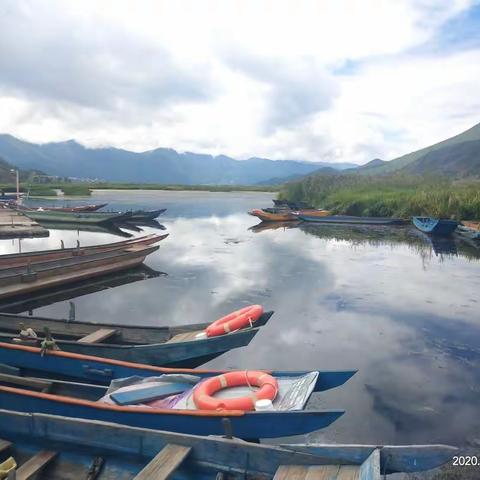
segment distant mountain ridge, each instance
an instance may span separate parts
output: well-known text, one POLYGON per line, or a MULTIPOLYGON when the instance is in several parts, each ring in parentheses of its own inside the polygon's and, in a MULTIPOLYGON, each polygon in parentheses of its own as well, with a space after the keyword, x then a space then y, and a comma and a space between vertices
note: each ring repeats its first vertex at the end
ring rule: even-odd
POLYGON ((9 134, 0 134, 0 155, 8 161, 22 168, 39 169, 53 175, 86 178, 97 178, 109 181, 124 182, 177 184, 236 184, 251 185, 274 180, 281 182, 287 179, 306 175, 324 167, 331 167, 339 170, 356 166, 351 163, 332 164, 325 162, 307 162, 291 160, 272 160, 254 157, 240 161, 224 155, 214 156, 189 152, 179 153, 173 149, 161 148, 139 153, 116 148, 87 148, 73 140, 55 143, 37 144, 23 141, 9 134))
POLYGON ((427 174, 445 175, 455 178, 480 177, 480 123, 459 134, 445 140, 386 162, 374 160, 356 169, 353 173, 373 175, 400 172, 411 174, 427 174))

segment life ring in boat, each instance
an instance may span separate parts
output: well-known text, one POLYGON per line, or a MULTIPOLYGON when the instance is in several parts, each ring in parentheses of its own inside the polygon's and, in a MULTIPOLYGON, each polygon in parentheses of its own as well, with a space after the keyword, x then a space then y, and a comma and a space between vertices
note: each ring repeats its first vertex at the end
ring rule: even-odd
POLYGON ((207 337, 218 336, 240 329, 252 324, 260 318, 263 313, 263 307, 260 305, 252 305, 231 313, 215 321, 205 329, 207 337))
POLYGON ((273 401, 278 393, 278 384, 277 380, 266 372, 258 371, 233 371, 209 378, 198 385, 193 392, 193 400, 197 409, 212 410, 234 410, 249 411, 254 410, 256 401, 266 399, 273 401), (254 386, 260 389, 251 392, 248 396, 233 398, 214 398, 212 395, 222 389, 236 386, 254 386))

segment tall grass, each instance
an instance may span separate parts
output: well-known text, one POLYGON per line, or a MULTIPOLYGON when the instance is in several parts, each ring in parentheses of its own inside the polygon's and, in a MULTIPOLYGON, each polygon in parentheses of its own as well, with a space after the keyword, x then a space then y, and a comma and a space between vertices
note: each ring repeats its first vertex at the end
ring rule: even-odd
POLYGON ((409 176, 400 175, 363 177, 348 175, 316 175, 284 185, 280 193, 280 197, 296 201, 305 201, 317 207, 329 209, 338 214, 369 216, 383 216, 408 217, 416 215, 423 215, 461 219, 480 219, 480 182, 453 182, 444 178, 409 176))

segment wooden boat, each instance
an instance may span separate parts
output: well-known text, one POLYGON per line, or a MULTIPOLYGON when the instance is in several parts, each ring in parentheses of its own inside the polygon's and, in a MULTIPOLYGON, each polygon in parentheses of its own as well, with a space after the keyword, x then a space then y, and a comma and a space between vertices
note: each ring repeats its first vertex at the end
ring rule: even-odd
POLYGON ((281 211, 275 213, 266 211, 266 210, 255 209, 248 212, 251 215, 257 217, 261 220, 265 222, 278 222, 293 221, 298 219, 293 215, 291 211, 287 210, 281 211))
POLYGON ((38 211, 39 207, 44 211, 72 212, 94 212, 101 209, 107 205, 107 203, 102 203, 104 204, 100 204, 82 205, 69 207, 67 206, 62 207, 52 206, 33 207, 27 206, 23 206, 19 208, 23 211, 38 211))
MULTIPOLYGON (((65 381, 54 378, 18 376, 10 373, 0 373, 0 410, 15 405, 15 409, 27 413, 38 412, 119 423, 132 426, 199 435, 222 435, 224 431, 223 420, 228 419, 235 436, 247 440, 282 437, 305 434, 326 427, 343 415, 344 410, 325 410, 305 409, 313 393, 329 390, 345 383, 355 372, 301 371, 297 372, 281 371, 264 371, 279 383, 279 401, 273 403, 273 409, 252 411, 219 409, 215 410, 198 409, 192 399, 193 392, 202 381, 228 372, 222 371, 172 369, 161 377, 150 377, 144 380, 160 382, 163 390, 167 387, 179 395, 170 395, 160 403, 151 403, 138 397, 139 390, 135 391, 137 395, 137 400, 117 403, 113 401, 114 395, 119 396, 120 390, 114 390, 119 383, 108 386, 65 381)), ((71 366, 75 362, 74 368, 92 369, 95 363, 90 363, 88 356, 83 368, 76 355, 66 352, 49 352, 41 358, 40 348, 22 347, 35 350, 32 360, 38 359, 54 365, 56 371, 61 372, 65 365, 71 366)), ((249 395, 250 389, 245 386, 238 396, 249 395)), ((107 363, 106 359, 99 359, 99 365, 107 363)), ((101 376, 106 373, 100 370, 96 373, 101 376)), ((114 369, 121 368, 107 364, 114 369)), ((8 366, 2 370, 8 372, 8 366)), ((129 396, 133 393, 130 387, 129 396)))
POLYGON ((332 212, 328 210, 316 209, 309 209, 307 210, 301 210, 297 213, 300 215, 307 215, 311 217, 323 217, 330 216, 332 212))
POLYGON ((300 213, 297 217, 301 220, 307 222, 323 223, 344 224, 373 225, 398 225, 405 224, 405 220, 397 218, 381 217, 363 217, 339 215, 327 216, 319 216, 305 215, 300 213))
POLYGON ((480 232, 480 221, 467 221, 463 220, 461 223, 463 226, 472 230, 480 232))
POLYGON ((332 212, 325 210, 314 210, 316 209, 302 211, 298 212, 294 212, 293 210, 281 208, 275 208, 271 209, 255 209, 248 212, 250 215, 255 216, 259 218, 265 222, 277 222, 294 221, 298 221, 298 215, 309 215, 313 217, 323 217, 328 215, 332 212))
POLYGON ((6 410, 0 410, 0 451, 3 461, 12 458, 17 466, 13 467, 17 479, 24 478, 25 472, 29 472, 38 480, 64 480, 68 478, 95 480, 158 480, 162 479, 233 480, 257 479, 266 480, 294 478, 298 480, 328 478, 332 480, 380 480, 382 475, 399 472, 413 472, 431 469, 451 460, 457 452, 456 448, 443 445, 391 446, 298 444, 278 446, 243 442, 231 437, 205 437, 131 427, 96 421, 89 421, 52 415, 23 413, 6 410))
POLYGON ((97 245, 80 247, 79 243, 76 248, 66 248, 10 254, 0 255, 0 270, 2 269, 20 266, 31 265, 42 262, 57 260, 88 255, 94 253, 98 253, 118 250, 129 246, 138 245, 153 245, 167 238, 169 234, 158 235, 153 234, 145 236, 139 237, 123 241, 97 245))
POLYGON ((417 217, 412 218, 413 223, 421 232, 437 235, 449 235, 454 232, 460 222, 448 219, 437 219, 429 217, 417 217))
POLYGON ((41 223, 43 221, 48 222, 82 224, 101 224, 110 223, 116 221, 124 221, 131 215, 126 213, 113 213, 91 212, 73 212, 34 210, 28 210, 23 212, 29 217, 41 223))
MULTIPOLYGON (((144 280, 166 275, 166 273, 155 270, 143 264, 121 271, 108 273, 104 275, 56 286, 54 290, 40 291, 33 293, 7 298, 0 302, 0 312, 17 313, 32 311, 39 308, 56 303, 71 300, 86 295, 144 280)), ((75 307, 72 301, 70 303, 69 319, 75 320, 75 307)))
POLYGON ((50 288, 72 282, 90 278, 112 272, 129 268, 140 264, 145 260, 146 256, 157 250, 159 246, 146 246, 133 244, 118 250, 96 253, 57 260, 47 261, 25 266, 6 268, 0 271, 0 300, 5 298, 50 288))
POLYGON ((171 367, 196 367, 232 349, 247 346, 262 326, 266 324, 274 313, 270 311, 264 313, 254 324, 253 328, 244 328, 225 335, 197 339, 197 334, 202 333, 211 323, 200 323, 166 327, 131 326, 103 323, 94 323, 0 313, 0 341, 12 343, 18 337, 23 324, 25 328, 32 328, 41 339, 26 342, 27 345, 40 345, 45 326, 49 329, 58 346, 62 351, 106 357, 113 359, 171 367))

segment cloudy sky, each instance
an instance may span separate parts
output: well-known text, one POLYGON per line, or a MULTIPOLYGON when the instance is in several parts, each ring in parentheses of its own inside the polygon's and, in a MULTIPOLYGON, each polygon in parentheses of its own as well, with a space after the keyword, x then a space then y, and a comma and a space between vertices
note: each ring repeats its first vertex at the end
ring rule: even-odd
POLYGON ((34 142, 60 141, 73 138, 87 146, 114 146, 140 151, 161 146, 190 151, 229 155, 239 158, 254 156, 363 163, 377 157, 388 159, 451 136, 480 122, 480 0, 251 0, 155 0, 57 0, 1 0, 0 5, 0 131, 34 142))

